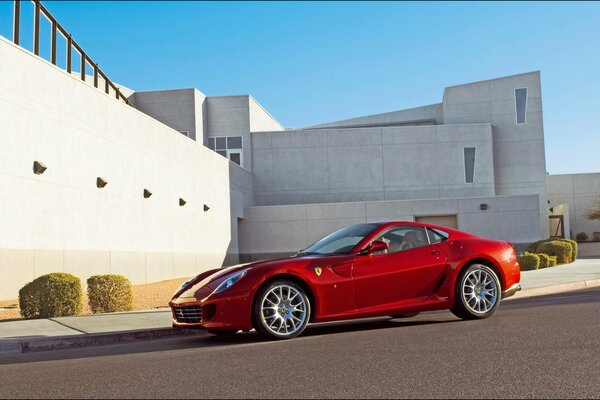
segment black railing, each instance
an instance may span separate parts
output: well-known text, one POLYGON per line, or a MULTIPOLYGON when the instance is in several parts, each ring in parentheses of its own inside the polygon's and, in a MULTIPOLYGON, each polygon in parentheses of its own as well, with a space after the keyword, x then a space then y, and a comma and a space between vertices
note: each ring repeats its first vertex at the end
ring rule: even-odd
MULTIPOLYGON (((33 20, 33 53, 39 56, 40 50, 40 18, 45 17, 51 25, 51 43, 50 60, 53 65, 57 65, 57 34, 62 35, 66 41, 66 71, 71 74, 72 72, 72 54, 75 50, 81 57, 80 74, 81 80, 86 81, 86 70, 88 63, 93 70, 93 82, 95 88, 99 88, 99 76, 104 80, 104 92, 109 95, 112 88, 117 99, 131 105, 126 96, 120 90, 92 60, 72 37, 57 21, 39 0, 25 0, 33 2, 34 7, 33 20)), ((16 45, 20 45, 21 0, 14 0, 13 27, 13 41, 16 45)))

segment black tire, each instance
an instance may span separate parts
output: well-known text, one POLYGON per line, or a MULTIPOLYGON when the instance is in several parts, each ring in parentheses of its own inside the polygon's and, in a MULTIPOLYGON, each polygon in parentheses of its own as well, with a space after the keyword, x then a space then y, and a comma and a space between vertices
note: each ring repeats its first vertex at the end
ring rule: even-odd
POLYGON ((472 264, 462 270, 458 277, 455 287, 454 298, 454 304, 450 311, 456 316, 462 319, 468 320, 483 319, 489 317, 496 311, 500 304, 501 298, 501 285, 497 275, 494 270, 487 266, 482 264, 472 264), (465 294, 465 284, 467 280, 473 278, 474 274, 479 274, 488 278, 492 282, 476 293, 477 284, 473 290, 474 295, 470 298, 482 296, 484 299, 475 300, 472 305, 464 297, 469 297, 469 293, 465 294), (491 286, 495 288, 495 296, 492 296, 491 286), (482 309, 476 310, 480 302, 482 309), (481 295, 482 290, 486 290, 486 294, 481 295))
POLYGON ((409 313, 403 314, 391 315, 390 317, 395 319, 410 318, 414 317, 420 314, 419 312, 414 312, 416 313, 409 313))
POLYGON ((271 282, 258 290, 254 298, 253 305, 253 325, 256 331, 265 338, 271 340, 279 340, 290 339, 299 336, 305 329, 310 319, 311 311, 311 307, 310 300, 304 289, 300 285, 288 280, 283 279, 271 282), (274 306, 273 314, 266 318, 262 312, 262 303, 270 304, 271 302, 264 300, 268 297, 276 301, 273 295, 273 291, 277 292, 277 288, 282 288, 281 297, 283 301, 274 306), (294 310, 301 304, 295 299, 301 300, 303 305, 303 313, 294 310), (274 329, 269 327, 269 323, 281 329, 281 332, 275 332, 274 329), (283 330, 276 322, 285 323, 285 330, 283 330), (298 322, 292 320, 292 315, 298 322), (292 288, 286 293, 287 288, 292 288), (284 314, 280 313, 283 309, 284 314), (288 330, 294 331, 288 333, 288 330), (292 300, 288 301, 291 296, 292 300))

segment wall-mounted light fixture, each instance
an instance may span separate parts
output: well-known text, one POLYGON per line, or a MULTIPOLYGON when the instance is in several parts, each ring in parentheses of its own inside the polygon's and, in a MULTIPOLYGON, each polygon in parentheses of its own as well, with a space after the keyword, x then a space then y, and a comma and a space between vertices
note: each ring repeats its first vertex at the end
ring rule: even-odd
POLYGON ((480 206, 480 210, 487 210, 488 208, 488 204, 484 203, 481 203, 480 206))
POLYGON ((152 196, 152 191, 151 193, 148 189, 144 189, 143 195, 146 199, 152 196))
POLYGON ((203 208, 204 212, 205 212, 209 211, 210 207, 208 205, 204 204, 203 208))
POLYGON ((179 206, 183 206, 187 203, 186 202, 183 198, 179 198, 179 206))
POLYGON ((100 177, 97 177, 96 184, 97 188, 103 188, 107 185, 107 181, 100 177))
POLYGON ((33 171, 36 175, 40 175, 44 173, 47 169, 47 168, 42 162, 38 161, 34 161, 33 166, 33 171))

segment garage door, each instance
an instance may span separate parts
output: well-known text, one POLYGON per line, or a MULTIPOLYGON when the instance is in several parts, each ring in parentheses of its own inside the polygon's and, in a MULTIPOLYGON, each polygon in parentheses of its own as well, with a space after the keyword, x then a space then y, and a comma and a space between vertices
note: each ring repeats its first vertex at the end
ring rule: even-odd
POLYGON ((419 216, 415 217, 415 222, 425 223, 443 226, 453 229, 458 229, 457 219, 457 215, 441 215, 437 216, 419 216))

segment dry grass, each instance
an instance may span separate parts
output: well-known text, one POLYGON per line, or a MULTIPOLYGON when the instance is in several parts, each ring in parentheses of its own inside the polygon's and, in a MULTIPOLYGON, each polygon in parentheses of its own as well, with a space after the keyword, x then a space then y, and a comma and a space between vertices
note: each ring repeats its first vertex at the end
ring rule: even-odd
MULTIPOLYGON (((179 279, 168 280, 154 283, 138 285, 133 285, 133 304, 134 310, 143 310, 156 308, 167 307, 171 297, 179 286, 190 278, 177 278, 179 279)), ((5 300, 0 302, 0 320, 7 320, 22 319, 20 315, 18 304, 18 300, 5 300)), ((84 293, 82 301, 83 308, 82 315, 86 315, 91 314, 88 303, 87 293, 84 293)))

